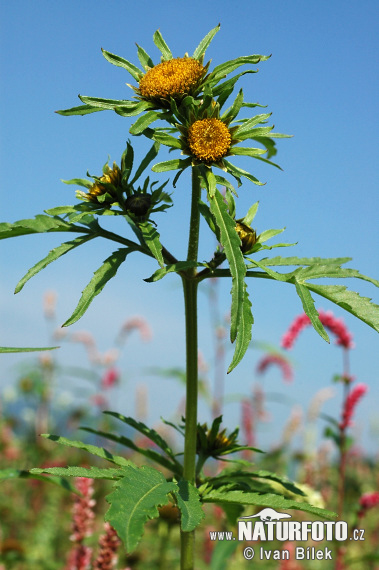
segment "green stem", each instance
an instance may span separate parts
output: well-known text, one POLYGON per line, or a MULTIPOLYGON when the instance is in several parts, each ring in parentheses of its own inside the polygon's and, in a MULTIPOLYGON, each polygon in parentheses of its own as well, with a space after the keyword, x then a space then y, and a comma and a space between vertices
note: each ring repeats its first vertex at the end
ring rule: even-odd
MULTIPOLYGON (((186 270, 182 278, 185 307, 186 353, 186 397, 185 430, 184 459, 183 478, 194 485, 196 477, 196 456, 197 422, 198 380, 197 318, 197 291, 198 281, 196 275, 196 268, 186 270)), ((197 261, 199 238, 200 212, 198 206, 201 192, 197 169, 193 167, 192 174, 192 196, 190 226, 187 261, 197 261)), ((194 563, 195 532, 181 532, 181 570, 194 570, 194 563)))

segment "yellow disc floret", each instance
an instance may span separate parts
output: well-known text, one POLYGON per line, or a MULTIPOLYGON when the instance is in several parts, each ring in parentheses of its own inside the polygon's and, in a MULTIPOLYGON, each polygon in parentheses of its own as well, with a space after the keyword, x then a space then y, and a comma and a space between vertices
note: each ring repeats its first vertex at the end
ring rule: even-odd
POLYGON ((161 63, 148 70, 139 83, 139 88, 141 95, 145 98, 162 98, 164 99, 177 96, 181 96, 191 92, 198 84, 205 72, 204 66, 198 60, 188 57, 182 58, 175 58, 161 63))
POLYGON ((83 195, 85 199, 93 202, 97 202, 97 196, 100 196, 106 193, 106 192, 111 193, 110 189, 102 184, 104 182, 112 185, 116 187, 120 186, 121 182, 121 171, 115 162, 112 169, 108 166, 106 167, 106 171, 104 175, 91 186, 88 193, 83 195))
POLYGON ((187 141, 191 152, 197 159, 203 162, 208 163, 214 162, 219 160, 227 154, 231 144, 231 135, 229 129, 220 119, 210 118, 195 121, 188 129, 188 137, 187 141))

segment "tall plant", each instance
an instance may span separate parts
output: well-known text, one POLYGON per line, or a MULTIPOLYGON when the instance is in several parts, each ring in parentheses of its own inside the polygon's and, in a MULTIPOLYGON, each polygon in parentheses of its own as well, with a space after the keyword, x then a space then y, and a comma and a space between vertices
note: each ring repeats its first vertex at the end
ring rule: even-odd
POLYGON ((170 424, 184 436, 184 460, 179 456, 159 434, 142 423, 114 412, 105 412, 150 438, 160 450, 140 448, 131 440, 119 434, 85 429, 139 452, 159 467, 137 467, 133 462, 96 446, 52 435, 43 436, 64 445, 82 449, 111 463, 112 467, 77 467, 34 469, 19 475, 37 477, 44 473, 57 477, 76 476, 115 480, 114 490, 107 498, 110 506, 105 518, 116 530, 129 552, 137 546, 147 520, 158 516, 158 507, 171 502, 179 508, 181 523, 181 569, 194 569, 194 533, 204 516, 202 504, 217 503, 224 507, 230 517, 240 515, 245 504, 285 509, 297 509, 330 518, 335 514, 306 503, 284 499, 284 488, 290 489, 301 497, 302 491, 287 479, 266 471, 254 471, 236 462, 234 469, 225 469, 215 476, 206 476, 202 469, 206 461, 246 449, 238 443, 238 428, 229 434, 221 426, 222 417, 216 418, 210 427, 198 423, 197 316, 197 289, 201 281, 214 277, 231 278, 231 311, 230 340, 236 346, 228 373, 236 367, 246 352, 252 337, 253 314, 246 283, 247 279, 267 279, 292 284, 316 332, 329 343, 329 338, 315 308, 312 292, 342 307, 379 332, 379 306, 342 285, 321 285, 313 281, 326 277, 364 279, 379 287, 379 282, 343 266, 351 258, 260 257, 261 253, 291 244, 284 243, 268 246, 266 242, 284 230, 269 229, 258 235, 252 226, 258 207, 255 202, 243 217, 237 217, 235 182, 262 185, 254 175, 234 164, 234 157, 245 156, 278 167, 271 159, 277 154, 275 139, 289 136, 274 132, 268 123, 271 114, 265 112, 252 116, 251 112, 262 105, 245 101, 242 89, 229 101, 241 76, 258 71, 253 66, 270 58, 260 55, 243 56, 212 67, 204 59, 207 48, 219 29, 218 25, 208 33, 191 55, 175 58, 158 30, 154 35, 154 42, 162 56, 157 65, 142 47, 137 46, 140 67, 103 49, 103 55, 109 62, 126 70, 132 76, 132 99, 118 100, 79 95, 82 105, 58 112, 62 115, 84 115, 111 109, 123 118, 137 118, 130 128, 131 135, 144 135, 154 142, 141 163, 135 166, 133 146, 129 141, 119 164, 104 165, 102 175, 66 181, 84 189, 77 192, 78 204, 53 208, 32 219, 0 224, 0 236, 4 238, 42 232, 70 232, 78 235, 50 251, 47 256, 32 267, 15 287, 18 293, 32 276, 63 255, 95 238, 104 238, 119 245, 97 270, 83 292, 73 313, 63 325, 68 327, 79 319, 130 254, 138 252, 155 260, 159 267, 146 281, 154 283, 172 272, 179 276, 183 285, 186 331, 186 412, 181 425, 170 424), (172 196, 166 192, 167 181, 143 179, 144 171, 153 163, 153 173, 175 172, 172 182, 174 189, 185 169, 191 172, 192 190, 187 257, 181 260, 161 242, 155 215, 172 206, 172 196), (199 227, 202 217, 220 244, 207 261, 198 261, 199 227), (128 234, 113 233, 101 226, 102 216, 122 216, 127 223, 128 234), (262 493, 257 478, 282 483, 283 496, 276 491, 262 493), (184 156, 155 163, 162 144, 184 156))

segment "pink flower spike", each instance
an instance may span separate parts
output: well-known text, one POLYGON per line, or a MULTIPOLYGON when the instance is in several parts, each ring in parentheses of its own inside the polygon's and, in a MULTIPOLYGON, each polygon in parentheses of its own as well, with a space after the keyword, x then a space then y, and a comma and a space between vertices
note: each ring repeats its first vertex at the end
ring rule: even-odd
MULTIPOLYGON (((346 349, 354 348, 354 345, 351 334, 348 330, 342 319, 337 319, 331 311, 326 312, 322 310, 319 310, 319 318, 322 324, 336 336, 336 344, 342 346, 346 349)), ((304 313, 295 318, 295 319, 286 333, 282 336, 281 346, 287 349, 291 349, 298 336, 302 330, 311 324, 309 317, 304 313)))
POLYGON ((117 369, 113 368, 108 368, 110 369, 106 370, 101 380, 101 387, 106 390, 112 387, 119 382, 120 376, 120 374, 117 369))
POLYGON ((372 492, 370 493, 365 493, 360 497, 359 502, 360 507, 365 510, 376 506, 379 505, 379 492, 372 492))
POLYGON ((342 420, 339 426, 341 430, 343 430, 352 425, 352 418, 355 408, 362 396, 366 393, 368 389, 367 385, 361 383, 356 385, 351 391, 347 397, 344 404, 344 408, 342 414, 342 420))
POLYGON ((152 332, 150 327, 148 323, 143 317, 136 316, 127 320, 122 327, 121 332, 120 330, 120 335, 123 336, 128 334, 134 330, 138 330, 143 341, 150 341, 152 337, 152 332))
POLYGON ((292 368, 288 361, 282 356, 278 354, 268 354, 259 361, 257 367, 257 372, 262 373, 272 364, 279 366, 282 372, 284 381, 289 382, 293 382, 293 373, 292 368))

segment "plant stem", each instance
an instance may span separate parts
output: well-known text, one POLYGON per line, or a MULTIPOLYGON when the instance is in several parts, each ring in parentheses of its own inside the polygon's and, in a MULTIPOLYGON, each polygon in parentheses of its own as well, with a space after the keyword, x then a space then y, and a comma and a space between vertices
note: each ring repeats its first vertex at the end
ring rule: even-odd
MULTIPOLYGON (((198 378, 197 318, 197 291, 198 281, 196 277, 196 268, 190 268, 182 278, 185 307, 186 353, 186 399, 184 459, 183 478, 194 485, 196 476, 196 456, 197 422, 198 378)), ((200 212, 198 206, 201 192, 197 169, 192 168, 192 196, 190 226, 187 261, 197 261, 199 238, 200 212)), ((195 532, 181 532, 181 570, 193 570, 194 563, 195 532)))

